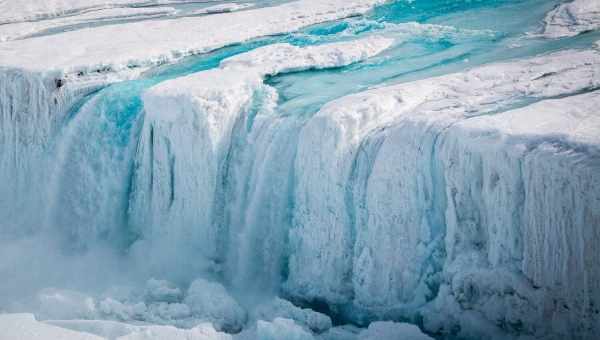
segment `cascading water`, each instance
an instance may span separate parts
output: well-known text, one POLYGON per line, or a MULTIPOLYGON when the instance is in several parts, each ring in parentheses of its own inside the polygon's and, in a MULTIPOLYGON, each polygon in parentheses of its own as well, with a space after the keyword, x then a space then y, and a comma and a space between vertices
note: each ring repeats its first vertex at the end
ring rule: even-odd
MULTIPOLYGON (((488 169, 478 157, 457 156, 454 126, 464 122, 451 115, 464 109, 465 118, 506 113, 551 98, 561 98, 594 91, 598 86, 593 78, 585 85, 573 81, 555 93, 552 80, 539 86, 522 85, 566 72, 594 69, 594 61, 526 78, 525 72, 508 65, 505 77, 496 79, 488 73, 464 76, 465 81, 442 77, 437 91, 405 89, 414 96, 342 97, 387 85, 409 84, 424 79, 465 70, 493 62, 514 60, 565 50, 585 49, 600 38, 599 32, 553 41, 539 36, 540 22, 558 1, 439 1, 395 1, 378 7, 366 15, 313 26, 299 32, 245 42, 148 71, 136 79, 90 89, 65 113, 57 132, 49 128, 47 148, 32 155, 39 177, 38 197, 18 197, 13 204, 6 198, 25 184, 1 185, 0 216, 7 216, 6 239, 31 247, 47 241, 46 249, 38 249, 31 260, 18 260, 2 273, 15 274, 14 283, 0 284, 0 311, 15 297, 11 295, 23 281, 29 285, 18 303, 5 309, 21 310, 40 289, 48 287, 75 289, 127 306, 153 302, 137 293, 123 294, 116 285, 136 287, 152 278, 173 281, 173 297, 158 301, 171 309, 187 303, 176 291, 199 278, 221 282, 248 311, 261 301, 278 295, 328 313, 338 322, 365 325, 379 319, 407 320, 424 324, 423 315, 433 315, 458 262, 478 268, 521 271, 523 245, 514 240, 496 246, 485 243, 487 229, 516 225, 528 214, 519 210, 527 192, 537 192, 520 179, 510 179, 515 191, 493 193, 516 211, 509 219, 481 197, 488 169), (235 57, 284 43, 306 49, 351 41, 374 37, 394 39, 390 46, 348 62, 340 52, 335 63, 320 65, 319 55, 308 58, 314 63, 273 72, 227 66, 235 57), (21 273, 15 268, 23 264, 46 269, 52 261, 63 261, 92 274, 91 265, 109 273, 82 278, 63 268, 50 275, 21 273), (471 185, 459 185, 453 165, 469 163, 478 175, 471 185), (439 123, 405 118, 438 112, 451 113, 439 123), (203 88, 198 92, 181 90, 180 79, 203 88), (476 84, 474 93, 460 92, 463 84, 476 84), (492 260, 479 258, 481 249, 491 252, 492 260), (456 229, 469 229, 453 241, 456 229), (398 117, 382 118, 382 112, 393 112, 398 117), (501 92, 514 83, 515 93, 501 92), (485 96, 496 85, 499 94, 485 96), (13 231, 26 224, 28 231, 13 231), (349 105, 339 109, 337 100, 349 105)), ((130 308, 125 312, 105 303, 103 317, 188 326, 189 313, 164 312, 167 317, 150 320, 130 308)), ((536 287, 511 276, 506 291, 524 287, 523 300, 537 296, 536 287)), ((3 151, 0 178, 6 178, 17 161, 3 151)), ((456 303, 467 305, 485 293, 466 289, 456 303)), ((508 332, 520 332, 518 321, 505 323, 497 327, 508 332)), ((511 158, 502 173, 528 167, 511 158)), ((519 227, 507 227, 507 238, 519 238, 519 227)), ((17 140, 17 132, 2 137, 17 140)), ((0 128, 13 133, 5 123, 0 128)), ((460 277, 468 287, 469 278, 460 277)))

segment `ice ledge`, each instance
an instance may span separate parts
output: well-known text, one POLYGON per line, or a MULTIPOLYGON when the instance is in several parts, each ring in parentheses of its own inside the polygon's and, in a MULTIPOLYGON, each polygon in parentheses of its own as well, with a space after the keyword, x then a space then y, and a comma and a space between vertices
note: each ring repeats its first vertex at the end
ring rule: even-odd
MULTIPOLYGON (((229 100, 235 100, 236 96, 232 95, 233 89, 241 87, 256 88, 262 83, 264 77, 286 72, 292 72, 310 69, 320 69, 345 66, 354 63, 365 60, 382 52, 393 44, 393 39, 372 36, 364 39, 316 46, 299 47, 288 44, 276 44, 263 47, 223 60, 219 68, 164 82, 148 90, 144 95, 144 100, 148 116, 152 119, 172 120, 177 118, 169 114, 172 110, 156 110, 162 106, 158 103, 165 98, 195 98, 196 103, 205 102, 214 102, 223 103, 229 100)), ((211 114, 211 110, 207 106, 205 113, 211 114)))
POLYGON ((160 20, 90 28, 24 40, 7 42, 0 44, 0 66, 39 71, 56 70, 66 73, 116 72, 131 69, 136 69, 173 61, 188 55, 206 52, 220 47, 258 37, 294 31, 309 25, 364 13, 384 0, 325 0, 301 0, 278 6, 231 13, 218 14, 201 17, 187 17, 174 20, 160 20), (223 22, 232 23, 224 26, 223 22))
POLYGON ((574 36, 587 31, 595 30, 600 28, 600 1, 594 0, 576 0, 559 5, 546 15, 545 21, 544 36, 548 38, 557 38, 574 36))
POLYGON ((0 2, 0 24, 15 23, 47 19, 80 14, 103 10, 118 9, 127 9, 156 6, 161 5, 187 3, 217 1, 215 0, 57 0, 28 0, 27 3, 19 1, 4 1, 0 2))

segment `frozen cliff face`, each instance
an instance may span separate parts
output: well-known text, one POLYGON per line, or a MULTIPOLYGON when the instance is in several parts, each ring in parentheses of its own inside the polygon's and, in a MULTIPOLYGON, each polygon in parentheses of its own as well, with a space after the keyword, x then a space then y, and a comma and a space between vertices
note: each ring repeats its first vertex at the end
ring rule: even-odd
MULTIPOLYGON (((97 139, 104 138, 92 130, 111 112, 98 112, 119 109, 110 106, 110 99, 99 99, 85 106, 89 94, 108 84, 139 77, 149 66, 179 59, 187 55, 213 49, 260 36, 294 30, 304 26, 367 11, 375 2, 347 2, 340 7, 330 2, 320 2, 315 6, 304 3, 261 8, 231 20, 241 23, 249 23, 244 31, 233 27, 225 30, 219 29, 220 16, 185 18, 185 27, 198 27, 202 36, 211 37, 199 41, 193 33, 176 39, 165 36, 165 44, 155 44, 158 49, 153 52, 142 46, 135 48, 135 44, 145 44, 140 36, 148 33, 148 39, 156 41, 161 34, 169 35, 179 30, 171 27, 165 29, 164 22, 158 21, 102 26, 4 43, 0 44, 2 72, 0 79, 1 103, 0 166, 2 170, 0 184, 0 213, 9 235, 26 234, 36 231, 47 225, 63 224, 68 219, 100 233, 108 233, 123 216, 105 201, 111 201, 111 191, 97 188, 109 186, 124 186, 125 182, 105 181, 95 189, 88 186, 97 179, 90 157, 114 170, 105 176, 113 178, 123 177, 123 162, 114 159, 122 156, 121 150, 99 150, 102 146, 83 143, 74 134, 93 136, 97 139), (67 204, 63 200, 89 202, 80 212, 66 211, 56 213, 56 204, 67 204), (61 189, 62 183, 73 179, 80 182, 65 192, 61 189), (90 217, 98 210, 104 210, 102 221, 93 221, 90 217), (82 105, 87 116, 70 121, 82 105), (65 172, 60 168, 64 162, 80 162, 65 172), (274 19, 266 23, 255 19, 270 15, 274 19), (189 48, 191 40, 198 44, 195 48, 189 48), (77 196, 86 194, 89 199, 77 196), (337 8, 334 14, 329 8, 337 8), (96 195, 105 196, 98 200, 96 195)), ((48 3, 38 1, 24 6, 19 2, 2 2, 6 8, 5 15, 18 15, 16 8, 24 12, 16 21, 23 21, 30 13, 46 12, 45 8, 56 8, 57 14, 74 10, 88 10, 90 6, 112 6, 131 5, 130 1, 85 3, 78 1, 48 3)), ((2 27, 11 30, 16 24, 7 24, 2 27)), ((125 135, 124 130, 114 134, 125 135)), ((71 230, 74 235, 80 232, 71 230)))
POLYGON ((440 147, 440 161, 444 166, 447 202, 446 215, 447 227, 446 246, 448 253, 446 274, 449 293, 463 309, 477 310, 494 323, 541 333, 551 330, 555 333, 583 338, 597 332, 598 317, 595 311, 599 299, 598 288, 599 265, 591 260, 598 251, 599 196, 597 168, 599 159, 597 130, 600 122, 596 110, 600 95, 597 91, 566 98, 542 101, 525 107, 490 116, 475 117, 461 121, 445 132, 440 147), (544 322, 549 319, 553 320, 552 327, 544 322))
POLYGON ((380 1, 260 1, 251 10, 213 14, 237 4, 168 1, 171 10, 148 2, 88 1, 34 2, 0 18, 19 21, 0 26, 0 62, 0 277, 0 312, 35 312, 38 321, 28 315, 0 315, 0 338, 50 334, 58 338, 94 335, 110 339, 280 339, 428 339, 408 321, 442 338, 491 339, 558 338, 593 339, 598 330, 600 193, 599 51, 597 42, 595 3, 534 0, 458 2, 437 1, 391 2, 359 17, 380 1), (300 27, 343 18, 287 34, 300 27))
MULTIPOLYGON (((562 53, 520 62, 482 67, 466 73, 386 88, 344 98, 326 105, 303 129, 300 136, 296 164, 297 171, 294 225, 290 239, 292 246, 288 289, 295 294, 311 299, 323 299, 342 303, 353 302, 376 312, 381 307, 401 309, 405 304, 421 303, 435 295, 436 275, 446 256, 455 257, 452 243, 443 248, 443 238, 453 237, 453 226, 446 211, 448 199, 444 189, 448 184, 439 160, 442 132, 452 128, 457 121, 486 113, 490 114, 544 98, 576 93, 597 86, 598 53, 585 50, 572 59, 572 53, 562 53)), ((522 235, 511 237, 516 232, 508 230, 491 235, 491 256, 494 263, 520 257, 522 235)), ((505 204, 494 201, 491 205, 506 215, 498 218, 510 217, 519 201, 510 196, 515 194, 506 192, 505 204)), ((469 216, 467 211, 460 218, 475 229, 468 244, 479 242, 488 243, 477 230, 480 216, 469 216)), ((474 197, 470 203, 464 203, 465 209, 472 209, 481 201, 474 197)), ((501 220, 495 220, 492 214, 491 223, 509 227, 501 220)))
POLYGON ((40 171, 47 166, 46 157, 50 144, 65 121, 70 107, 87 93, 107 81, 103 78, 83 81, 67 85, 61 78, 60 72, 49 72, 43 73, 11 68, 2 68, 0 72, 0 128, 2 132, 0 136, 0 218, 3 222, 4 236, 29 233, 43 223, 44 213, 44 204, 38 190, 48 182, 49 173, 40 171), (30 207, 37 207, 35 214, 22 214, 30 207))
POLYGON ((157 252, 159 265, 173 263, 170 254, 187 257, 191 254, 203 254, 196 262, 204 262, 209 266, 227 261, 229 270, 225 274, 242 284, 248 284, 253 277, 261 277, 272 285, 278 282, 283 259, 286 230, 281 227, 286 222, 288 201, 285 197, 292 194, 281 189, 290 185, 287 181, 291 170, 294 144, 285 141, 294 137, 299 124, 293 120, 281 121, 273 110, 278 97, 273 88, 263 84, 263 77, 281 72, 312 68, 323 68, 347 65, 379 53, 391 44, 392 40, 373 37, 357 41, 301 48, 283 44, 269 46, 223 61, 220 68, 163 83, 149 90, 144 96, 145 115, 141 138, 137 150, 130 209, 131 222, 140 239, 133 247, 145 252, 146 244, 161 250, 157 252), (253 164, 255 157, 269 165, 273 162, 280 164, 270 170, 273 181, 261 178, 261 163, 253 164), (246 233, 258 233, 273 239, 261 240, 260 236, 246 233), (258 189, 256 193, 248 192, 248 184, 258 189), (260 249, 265 246, 272 248, 256 253, 256 246, 260 249), (280 195, 281 200, 272 200, 271 194, 280 195), (250 172, 257 174, 255 180, 247 177, 250 172), (256 276, 255 270, 264 271, 262 275, 256 276), (277 152, 269 148, 284 148, 277 152), (175 230, 174 225, 185 229, 175 230))
MULTIPOLYGON (((200 190, 177 182, 200 179, 211 194, 199 212, 213 214, 197 223, 209 231, 194 243, 210 240, 202 249, 223 273, 234 286, 250 288, 258 277, 276 286, 283 277, 285 293, 307 302, 322 301, 352 320, 363 323, 375 318, 424 316, 431 331, 450 332, 457 325, 467 337, 502 332, 589 334, 594 331, 595 277, 600 272, 595 264, 586 263, 598 249, 582 240, 598 238, 593 226, 598 225, 595 170, 598 149, 594 133, 598 128, 593 109, 597 94, 574 96, 597 88, 600 55, 592 50, 562 52, 525 60, 481 67, 467 72, 377 89, 331 102, 313 116, 278 116, 274 106, 274 92, 260 82, 261 71, 243 56, 222 63, 223 68, 156 86, 145 97, 147 134, 155 142, 143 142, 137 156, 150 162, 138 169, 170 169, 139 175, 137 183, 150 179, 155 183, 133 193, 142 205, 159 198, 166 215, 185 216, 186 210, 175 202, 200 190), (159 145, 177 142, 169 157, 142 148, 159 145), (475 121, 489 128, 490 145, 475 137, 475 121), (552 187, 567 195, 551 205, 539 205, 558 193, 547 191, 552 187), (588 235, 571 239, 564 235, 567 227, 588 235), (196 176, 170 172, 194 166, 196 176), (572 112, 568 101, 590 103, 572 112), (554 329, 542 321, 549 315, 556 319, 554 329), (158 125, 169 128, 163 133, 149 132, 158 125), (176 142, 182 136, 205 141, 176 142), (194 154, 213 158, 196 162, 194 154), (220 84, 235 70, 236 78, 220 84), (589 253, 576 254, 575 249, 589 249, 589 253), (192 153, 191 146, 208 152, 192 153), (572 281, 574 274, 586 279, 572 281), (513 130, 511 121, 523 131, 513 130), (261 102, 252 102, 259 93, 261 102)), ((289 50, 272 47, 248 55, 262 56, 267 51, 276 58, 289 50)), ((140 228, 140 233, 152 240, 152 229, 140 228)), ((155 222, 139 224, 170 232, 155 222)))

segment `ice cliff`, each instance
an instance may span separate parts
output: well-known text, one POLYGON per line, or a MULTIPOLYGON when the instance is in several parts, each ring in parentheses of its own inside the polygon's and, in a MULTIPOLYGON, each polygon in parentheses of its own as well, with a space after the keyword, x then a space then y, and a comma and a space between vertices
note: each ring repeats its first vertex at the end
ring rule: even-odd
MULTIPOLYGON (((135 231, 141 238, 140 243, 158 243, 158 248, 179 249, 184 245, 201 250, 208 263, 228 261, 230 270, 227 274, 246 285, 255 280, 264 280, 270 285, 277 285, 284 260, 286 231, 281 226, 287 222, 289 205, 287 196, 293 194, 289 180, 294 152, 292 140, 297 134, 299 123, 279 117, 274 110, 277 100, 277 92, 262 82, 265 76, 311 68, 338 67, 362 60, 379 53, 391 45, 393 40, 373 37, 363 40, 301 48, 284 44, 267 46, 223 61, 219 68, 162 83, 146 92, 143 97, 145 112, 143 127, 136 154, 129 214, 135 231), (184 230, 173 230, 174 225, 181 226, 184 230)), ((189 255, 181 251, 154 251, 159 262, 170 261, 164 254, 189 255)))
POLYGON ((29 339, 316 339, 329 340, 352 339, 594 339, 600 328, 600 87, 599 9, 595 1, 450 2, 339 0, 209 5, 199 1, 34 1, 26 6, 0 0, 0 53, 0 260, 0 291, 0 340, 29 339), (224 8, 237 9, 231 13, 212 13, 224 8))
MULTIPOLYGON (((309 302, 326 301, 346 317, 360 322, 389 317, 413 318, 422 313, 426 327, 440 332, 458 323, 468 336, 483 336, 489 329, 474 329, 472 317, 493 328, 539 334, 554 332, 585 335, 596 331, 600 265, 592 260, 598 252, 599 222, 598 134, 597 93, 600 56, 595 50, 556 53, 527 60, 487 66, 463 73, 368 91, 331 102, 312 117, 282 117, 273 112, 273 91, 264 87, 254 73, 234 68, 235 80, 231 79, 229 66, 249 64, 242 57, 223 62, 221 69, 171 81, 150 90, 143 99, 147 113, 140 147, 134 194, 134 216, 164 215, 137 223, 143 227, 164 224, 171 218, 188 219, 179 225, 206 226, 181 233, 169 229, 154 237, 166 243, 170 233, 186 238, 172 242, 178 246, 197 237, 207 258, 226 265, 230 279, 246 288, 260 278, 276 284, 284 272, 284 290, 293 298, 309 302), (204 202, 188 209, 185 202, 204 202), (553 318, 555 327, 549 327, 545 319, 553 318)), ((258 63, 266 58, 260 49, 247 58, 258 63)), ((302 58, 288 58, 302 64, 302 58)))

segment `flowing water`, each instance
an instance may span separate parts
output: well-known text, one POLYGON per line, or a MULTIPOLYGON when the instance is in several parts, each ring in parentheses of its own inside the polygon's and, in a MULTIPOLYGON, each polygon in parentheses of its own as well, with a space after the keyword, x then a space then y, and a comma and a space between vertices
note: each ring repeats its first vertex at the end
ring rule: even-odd
MULTIPOLYGON (((140 214, 131 207, 136 177, 141 175, 135 154, 139 152, 144 116, 142 94, 151 87, 165 81, 215 68, 226 58, 266 45, 283 42, 304 46, 351 40, 370 35, 381 35, 395 39, 394 46, 378 56, 357 64, 338 68, 287 73, 270 77, 264 82, 280 95, 273 115, 260 118, 245 126, 235 126, 233 141, 218 179, 214 221, 223 233, 220 247, 209 265, 194 258, 203 256, 205 249, 194 249, 194 245, 173 263, 148 267, 143 277, 164 276, 179 282, 187 282, 197 276, 196 270, 206 270, 237 290, 278 291, 288 276, 289 238, 293 225, 295 162, 299 134, 305 124, 325 103, 343 96, 380 86, 411 81, 456 72, 487 63, 531 56, 567 48, 589 47, 599 36, 595 33, 554 41, 543 39, 539 35, 544 17, 559 1, 535 0, 460 0, 404 1, 400 0, 378 7, 366 15, 313 26, 298 32, 246 42, 148 71, 138 79, 109 85, 89 95, 72 109, 49 150, 51 179, 40 191, 47 203, 43 229, 58 236, 61 251, 68 256, 82 256, 100 244, 124 264, 121 270, 135 272, 138 263, 129 259, 145 236, 144 226, 134 225, 132 214, 140 214), (165 273, 169 265, 175 265, 174 274, 165 273)), ((163 226, 174 232, 203 226, 170 226, 163 226)), ((40 279, 38 289, 47 284, 40 279)))

